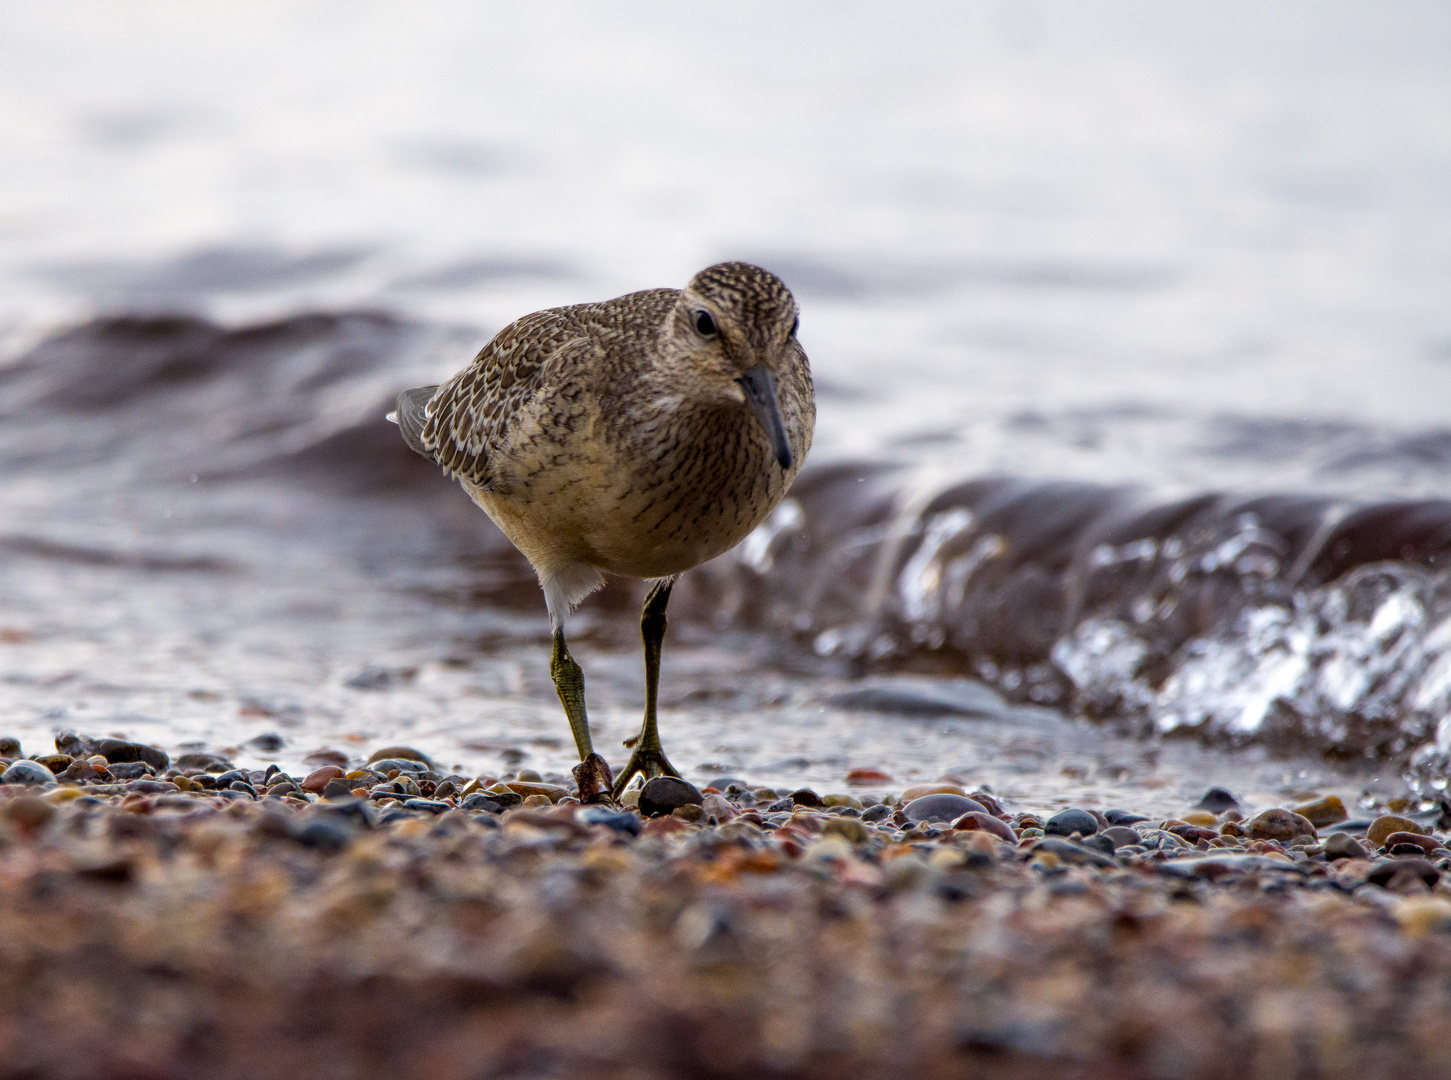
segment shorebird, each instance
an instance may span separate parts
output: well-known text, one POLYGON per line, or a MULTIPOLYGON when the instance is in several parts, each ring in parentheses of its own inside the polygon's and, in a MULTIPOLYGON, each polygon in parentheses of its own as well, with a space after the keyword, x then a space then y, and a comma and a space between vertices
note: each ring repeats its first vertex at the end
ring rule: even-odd
POLYGON ((607 791, 617 800, 633 776, 679 775, 662 750, 656 718, 660 659, 670 590, 677 575, 729 550, 761 523, 781 501, 810 447, 816 410, 808 360, 797 338, 798 307, 790 291, 774 274, 750 264, 729 261, 703 269, 682 289, 651 289, 596 303, 542 310, 522 317, 501 330, 462 371, 441 385, 406 389, 390 414, 410 447, 443 467, 529 560, 542 587, 553 632, 551 673, 582 762, 575 770, 583 796, 607 791), (604 574, 650 579, 641 617, 646 683, 644 719, 630 758, 617 779, 593 749, 586 709, 583 671, 568 653, 563 623, 576 604, 604 584, 604 574))

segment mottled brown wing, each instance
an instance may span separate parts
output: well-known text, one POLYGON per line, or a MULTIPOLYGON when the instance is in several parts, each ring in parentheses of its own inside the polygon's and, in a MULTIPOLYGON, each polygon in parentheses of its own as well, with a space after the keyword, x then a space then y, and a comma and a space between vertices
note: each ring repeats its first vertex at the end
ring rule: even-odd
POLYGON ((481 488, 490 489, 499 478, 490 469, 490 457, 497 457, 506 444, 510 423, 522 412, 532 396, 541 391, 541 376, 550 362, 567 345, 582 338, 580 323, 571 308, 542 310, 520 318, 498 333, 463 371, 439 387, 426 407, 427 416, 419 440, 448 473, 481 488))

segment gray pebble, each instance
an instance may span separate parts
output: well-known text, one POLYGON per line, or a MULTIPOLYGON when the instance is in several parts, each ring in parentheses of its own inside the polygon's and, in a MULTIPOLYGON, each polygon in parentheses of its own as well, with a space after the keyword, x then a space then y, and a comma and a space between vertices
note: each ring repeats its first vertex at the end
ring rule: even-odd
POLYGON ((926 822, 930 821, 951 822, 970 812, 986 812, 986 808, 975 800, 961 796, 945 793, 922 796, 907 804, 902 811, 909 822, 926 822))
POLYGON ((1091 813, 1077 808, 1063 810, 1049 818, 1044 827, 1045 834, 1052 836, 1071 836, 1077 833, 1086 836, 1091 836, 1098 832, 1098 823, 1091 813))
POLYGON ((17 760, 0 775, 0 783, 38 785, 55 783, 55 776, 45 765, 29 760, 17 760))

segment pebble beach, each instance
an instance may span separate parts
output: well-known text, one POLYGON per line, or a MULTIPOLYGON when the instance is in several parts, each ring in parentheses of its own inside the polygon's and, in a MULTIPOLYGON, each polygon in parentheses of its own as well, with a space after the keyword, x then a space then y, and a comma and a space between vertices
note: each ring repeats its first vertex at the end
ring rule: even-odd
POLYGON ((1170 819, 1122 808, 1037 811, 951 781, 899 788, 877 770, 853 769, 839 791, 775 790, 726 776, 703 788, 669 777, 587 806, 569 777, 523 770, 500 776, 445 775, 411 747, 378 747, 365 763, 336 750, 312 754, 308 773, 238 769, 219 756, 61 734, 54 752, 28 756, 10 739, 0 780, 0 1041, 5 1076, 816 1077, 1369 1077, 1451 1075, 1451 879, 1442 811, 1403 798, 1351 810, 1335 795, 1293 805, 1254 808, 1218 787, 1170 819))

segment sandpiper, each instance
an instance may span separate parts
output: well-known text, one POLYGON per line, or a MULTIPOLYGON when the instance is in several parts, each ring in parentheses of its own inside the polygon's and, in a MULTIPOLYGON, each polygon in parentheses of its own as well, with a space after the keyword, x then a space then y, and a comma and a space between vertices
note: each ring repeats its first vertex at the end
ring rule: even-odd
POLYGON ((700 271, 684 289, 651 289, 596 303, 543 310, 524 316, 500 331, 461 372, 443 384, 405 390, 392 414, 410 448, 442 465, 529 560, 542 586, 553 630, 551 673, 579 751, 581 795, 607 789, 617 799, 633 776, 679 775, 662 751, 656 721, 659 664, 669 595, 677 575, 732 548, 766 518, 782 499, 811 445, 816 410, 808 360, 797 339, 798 309, 790 290, 773 274, 750 264, 728 261, 700 271), (617 779, 593 750, 585 706, 583 672, 568 652, 562 625, 573 607, 603 584, 605 574, 651 579, 641 617, 646 679, 645 719, 629 760, 617 779))

